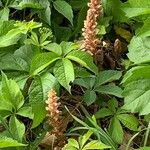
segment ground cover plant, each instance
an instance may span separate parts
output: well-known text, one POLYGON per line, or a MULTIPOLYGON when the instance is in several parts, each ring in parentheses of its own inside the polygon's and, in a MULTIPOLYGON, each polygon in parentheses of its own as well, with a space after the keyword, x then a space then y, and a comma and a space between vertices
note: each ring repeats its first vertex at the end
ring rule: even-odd
POLYGON ((113 150, 150 150, 150 43, 150 0, 0 0, 0 149, 10 150, 98 150, 108 149, 113 150))

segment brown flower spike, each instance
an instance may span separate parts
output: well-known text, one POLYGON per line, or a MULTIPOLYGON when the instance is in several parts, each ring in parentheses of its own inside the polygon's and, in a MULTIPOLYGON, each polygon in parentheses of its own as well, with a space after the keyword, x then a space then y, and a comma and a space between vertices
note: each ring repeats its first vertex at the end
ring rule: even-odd
POLYGON ((99 41, 96 37, 96 33, 97 19, 102 13, 102 7, 101 0, 90 0, 89 4, 88 2, 89 9, 87 13, 87 16, 85 22, 84 20, 84 24, 83 33, 84 39, 82 47, 86 50, 90 52, 91 54, 95 54, 96 53, 96 49, 97 45, 99 42, 99 41))
POLYGON ((64 133, 61 133, 59 129, 60 129, 61 119, 61 111, 59 111, 59 109, 60 103, 58 103, 58 99, 59 99, 57 96, 55 91, 53 90, 51 90, 48 94, 48 100, 46 102, 47 106, 46 109, 48 112, 48 117, 50 118, 49 121, 50 126, 52 126, 53 127, 52 134, 54 134, 56 137, 63 134, 64 133))

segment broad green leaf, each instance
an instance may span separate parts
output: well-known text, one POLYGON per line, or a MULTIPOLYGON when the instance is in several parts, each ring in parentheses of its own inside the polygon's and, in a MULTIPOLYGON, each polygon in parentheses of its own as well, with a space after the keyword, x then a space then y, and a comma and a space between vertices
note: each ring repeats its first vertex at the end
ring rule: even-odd
POLYGON ((123 137, 123 130, 121 125, 119 121, 115 116, 113 119, 112 117, 112 119, 109 126, 109 132, 112 137, 118 144, 122 143, 123 137))
POLYGON ((87 105, 88 106, 95 102, 96 100, 96 95, 95 91, 90 90, 86 90, 83 98, 87 105))
POLYGON ((127 14, 125 15, 129 17, 134 17, 142 15, 146 15, 150 13, 150 7, 149 9, 150 5, 150 2, 147 0, 128 0, 128 5, 126 5, 123 7, 123 11, 127 14))
POLYGON ((0 47, 5 47, 16 44, 19 39, 21 38, 21 34, 22 34, 20 30, 16 29, 14 29, 10 30, 6 35, 0 37, 0 47))
POLYGON ((2 87, 1 91, 2 93, 2 97, 6 102, 11 104, 14 109, 17 110, 22 106, 24 102, 24 98, 21 92, 19 87, 15 81, 10 79, 9 81, 4 73, 3 75, 2 73, 2 87))
POLYGON ((0 137, 0 148, 14 147, 18 147, 27 146, 26 144, 19 143, 19 142, 11 138, 5 137, 0 137))
POLYGON ((83 68, 79 66, 74 66, 75 74, 76 77, 86 78, 87 77, 92 77, 92 74, 89 72, 88 71, 86 68, 83 68))
POLYGON ((120 87, 113 85, 109 84, 111 85, 106 85, 100 86, 94 89, 95 91, 103 94, 107 94, 114 95, 114 96, 122 98, 122 89, 120 87))
POLYGON ((123 22, 127 21, 127 19, 124 12, 121 8, 122 8, 122 4, 124 4, 119 0, 102 0, 104 9, 104 13, 105 12, 107 16, 111 16, 113 17, 113 21, 116 22, 123 22))
POLYGON ((144 15, 150 14, 150 9, 148 8, 135 8, 131 7, 133 8, 129 7, 125 7, 122 9, 126 14, 126 16, 130 18, 139 16, 144 15))
POLYGON ((102 108, 98 110, 95 114, 95 116, 97 119, 102 118, 103 118, 113 115, 113 112, 109 110, 111 109, 106 108, 102 108))
POLYGON ((13 136, 13 138, 19 142, 22 142, 24 134, 25 134, 25 125, 22 123, 14 116, 14 115, 10 117, 9 126, 10 131, 13 136))
POLYGON ((111 70, 105 70, 107 71, 103 71, 99 73, 96 79, 96 83, 95 87, 96 87, 103 84, 114 81, 115 80, 119 80, 122 75, 121 71, 111 70))
POLYGON ((71 42, 68 42, 62 41, 60 44, 62 51, 63 55, 65 56, 69 53, 74 50, 79 49, 79 45, 71 42))
POLYGON ((124 76, 122 82, 124 85, 125 85, 133 81, 135 81, 141 79, 141 78, 146 79, 150 79, 150 66, 148 65, 144 65, 146 66, 137 66, 132 68, 128 71, 127 72, 124 76))
POLYGON ((57 0, 53 2, 54 8, 65 17, 69 20, 72 25, 73 25, 73 13, 72 8, 66 1, 62 0, 57 0))
POLYGON ((0 19, 3 20, 8 21, 9 19, 9 13, 10 11, 8 7, 4 7, 0 12, 0 19))
POLYGON ((138 30, 136 34, 136 36, 145 37, 150 36, 150 31, 149 27, 150 21, 150 17, 149 17, 144 21, 144 25, 140 28, 138 30))
POLYGON ((60 59, 59 55, 56 54, 52 52, 47 52, 49 53, 42 53, 37 55, 33 58, 30 70, 30 74, 35 75, 39 73, 39 72, 43 70, 51 64, 57 60, 60 59))
POLYGON ((123 90, 123 94, 125 101, 124 100, 125 104, 125 106, 124 104, 123 109, 130 110, 132 112, 136 112, 134 113, 139 112, 141 116, 142 115, 146 115, 150 113, 150 103, 149 99, 150 95, 150 79, 140 79, 136 81, 134 81, 126 85, 124 91, 123 90))
POLYGON ((136 131, 138 131, 139 122, 137 118, 131 114, 120 114, 118 115, 117 116, 117 117, 121 122, 124 126, 131 130, 136 131))
POLYGON ((18 4, 10 6, 13 7, 16 9, 23 10, 21 9, 28 8, 39 9, 43 9, 43 8, 39 2, 38 0, 23 0, 18 4))
POLYGON ((90 77, 92 78, 88 77, 86 78, 79 78, 74 81, 74 84, 76 84, 84 87, 90 90, 91 88, 92 90, 95 83, 95 78, 90 77))
POLYGON ((10 77, 11 79, 16 81, 16 82, 20 88, 22 91, 24 87, 28 78, 29 78, 29 74, 25 72, 26 73, 24 73, 20 71, 21 72, 17 71, 10 71, 12 72, 7 72, 5 73, 9 79, 10 77))
POLYGON ((54 67, 54 74, 57 79, 61 85, 65 88, 70 92, 71 92, 70 89, 71 91, 71 86, 69 84, 74 81, 75 78, 73 65, 72 65, 71 61, 66 58, 64 58, 58 61, 57 62, 54 67))
POLYGON ((78 63, 84 67, 85 67, 96 74, 97 74, 98 70, 94 63, 93 64, 93 59, 91 55, 86 52, 84 52, 80 50, 75 50, 77 51, 73 51, 69 53, 66 57, 69 59, 74 61, 78 63))
POLYGON ((139 37, 135 37, 137 36, 133 37, 128 47, 129 49, 129 53, 127 54, 129 59, 131 59, 129 60, 135 63, 135 64, 146 63, 150 62, 150 45, 149 41, 150 37, 144 37, 146 38, 139 37))
POLYGON ((22 46, 18 49, 12 54, 13 53, 8 53, 1 57, 0 62, 0 69, 5 70, 13 70, 29 72, 31 61, 33 57, 36 53, 38 53, 37 49, 36 48, 36 47, 29 45, 26 45, 22 46))
POLYGON ((25 107, 20 108, 17 113, 19 115, 25 117, 29 117, 27 118, 33 119, 34 115, 32 111, 32 107, 28 106, 23 106, 25 107))
POLYGON ((62 55, 62 51, 61 46, 56 43, 51 43, 43 47, 47 50, 50 51, 59 55, 60 57, 62 55))
POLYGON ((54 76, 49 73, 45 73, 40 76, 36 76, 30 87, 29 92, 29 99, 34 115, 32 127, 33 128, 37 127, 43 120, 44 119, 46 115, 46 111, 45 106, 46 108, 46 104, 45 102, 48 96, 48 92, 52 89, 55 89, 57 92, 59 88, 59 86, 58 82, 54 76))
POLYGON ((107 149, 112 147, 108 146, 97 140, 92 140, 92 141, 86 144, 82 150, 96 149, 94 150, 99 149, 97 150, 102 149, 107 149))

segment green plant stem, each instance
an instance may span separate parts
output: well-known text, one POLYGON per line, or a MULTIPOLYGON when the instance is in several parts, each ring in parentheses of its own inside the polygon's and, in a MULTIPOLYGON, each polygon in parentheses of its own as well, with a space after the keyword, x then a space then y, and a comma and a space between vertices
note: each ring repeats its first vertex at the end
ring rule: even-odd
POLYGON ((140 131, 133 136, 132 137, 127 144, 126 149, 124 150, 129 150, 131 143, 142 131, 147 130, 147 129, 147 128, 140 131))
POLYGON ((149 121, 148 127, 146 131, 144 142, 144 148, 147 144, 148 139, 150 132, 150 123, 149 121))

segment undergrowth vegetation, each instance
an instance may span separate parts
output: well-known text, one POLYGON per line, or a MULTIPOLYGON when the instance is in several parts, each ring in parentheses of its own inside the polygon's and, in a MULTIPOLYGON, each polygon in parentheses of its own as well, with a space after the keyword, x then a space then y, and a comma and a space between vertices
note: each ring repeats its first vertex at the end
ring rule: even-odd
POLYGON ((0 0, 0 101, 0 149, 9 150, 80 150, 98 149, 101 150, 105 149, 116 150, 150 150, 150 46, 150 0, 0 0))

